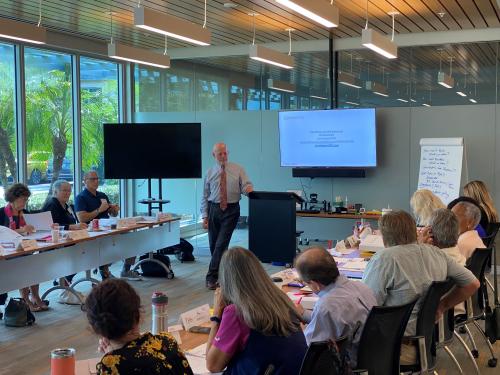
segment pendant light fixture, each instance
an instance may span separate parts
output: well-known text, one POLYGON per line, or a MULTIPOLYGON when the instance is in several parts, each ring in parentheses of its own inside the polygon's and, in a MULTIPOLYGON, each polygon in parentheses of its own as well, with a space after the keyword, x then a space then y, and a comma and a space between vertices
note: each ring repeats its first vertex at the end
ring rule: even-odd
POLYGON ((366 2, 366 22, 365 27, 362 31, 362 45, 387 58, 392 59, 397 58, 397 50, 398 48, 394 41, 394 36, 395 16, 399 12, 392 12, 388 13, 392 16, 392 37, 390 40, 385 36, 375 30, 367 27, 369 23, 368 14, 368 0, 366 2))
POLYGON ((464 86, 463 89, 460 89, 459 85, 457 85, 457 89, 456 93, 460 96, 465 97, 467 97, 466 91, 467 85, 467 72, 465 72, 464 82, 464 86))
POLYGON ((477 104, 477 79, 474 84, 474 96, 470 98, 469 97, 469 101, 475 104, 477 104))
POLYGON ((42 19, 42 0, 39 0, 39 18, 37 26, 30 24, 2 18, 0 21, 0 38, 4 38, 12 40, 37 44, 46 44, 46 29, 41 25, 42 19))
POLYGON ((449 88, 453 88, 454 86, 454 79, 452 76, 452 67, 453 57, 449 57, 450 67, 449 71, 449 75, 442 71, 442 48, 440 51, 440 66, 438 74, 438 84, 439 84, 444 87, 449 88))
POLYGON ((259 14, 255 13, 249 13, 249 15, 253 17, 253 39, 249 49, 249 57, 254 60, 273 65, 287 69, 294 69, 294 59, 291 55, 291 31, 289 31, 290 49, 288 55, 286 55, 277 51, 255 44, 256 27, 255 26, 255 17, 259 14))
MULTIPOLYGON (((369 91, 370 91, 374 94, 380 96, 387 97, 389 96, 387 87, 384 84, 384 78, 385 74, 384 71, 384 67, 382 67, 382 83, 377 81, 369 80, 366 81, 365 88, 369 91)), ((368 65, 368 78, 369 76, 369 63, 368 65)))
POLYGON ((324 0, 276 0, 277 3, 281 4, 290 9, 328 28, 338 27, 339 23, 339 11, 337 7, 333 5, 333 0, 329 4, 324 0))
POLYGON ((276 90, 290 93, 294 93, 296 91, 296 87, 294 84, 284 81, 276 80, 271 78, 267 80, 268 85, 268 89, 272 89, 276 90))
POLYGON ((360 80, 355 76, 354 76, 352 68, 352 52, 350 55, 350 72, 346 72, 339 70, 338 79, 339 84, 340 84, 351 87, 357 88, 361 88, 362 86, 360 80))
POLYGON ((158 54, 149 50, 134 47, 114 42, 113 37, 113 12, 110 10, 110 43, 108 43, 108 56, 111 58, 160 68, 170 68, 170 58, 166 53, 166 45, 165 47, 165 51, 163 55, 158 54))
POLYGON ((204 17, 204 25, 200 26, 192 22, 141 6, 139 0, 134 12, 134 25, 139 28, 157 33, 190 43, 202 46, 208 46, 211 42, 211 32, 206 28, 207 16, 207 1, 205 0, 204 17))

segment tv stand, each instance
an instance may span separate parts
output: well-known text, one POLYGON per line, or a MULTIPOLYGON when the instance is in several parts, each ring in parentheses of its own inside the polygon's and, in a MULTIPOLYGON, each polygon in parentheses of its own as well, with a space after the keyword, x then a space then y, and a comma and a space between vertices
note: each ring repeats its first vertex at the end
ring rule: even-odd
POLYGON ((138 203, 143 204, 148 204, 148 216, 152 216, 152 209, 158 209, 161 213, 164 205, 170 203, 170 200, 162 199, 162 180, 158 178, 158 187, 159 195, 158 199, 152 197, 152 179, 148 179, 148 198, 144 199, 138 201, 138 203))

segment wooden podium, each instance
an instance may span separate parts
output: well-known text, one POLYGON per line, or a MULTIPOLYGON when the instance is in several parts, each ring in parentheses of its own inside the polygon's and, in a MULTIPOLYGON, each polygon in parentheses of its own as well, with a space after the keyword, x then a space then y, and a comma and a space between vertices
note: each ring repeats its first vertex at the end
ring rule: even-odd
POLYGON ((271 192, 255 191, 249 194, 249 249, 263 262, 274 262, 293 263, 296 253, 296 203, 300 203, 304 200, 294 193, 288 192, 271 192))

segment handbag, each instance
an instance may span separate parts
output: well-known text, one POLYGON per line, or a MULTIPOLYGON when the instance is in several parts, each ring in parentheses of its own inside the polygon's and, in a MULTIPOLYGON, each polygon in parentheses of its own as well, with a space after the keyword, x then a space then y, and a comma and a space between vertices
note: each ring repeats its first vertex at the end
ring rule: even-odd
POLYGON ((5 309, 4 314, 4 322, 6 326, 17 327, 23 327, 28 325, 32 325, 35 321, 35 318, 24 299, 20 298, 11 298, 5 309))

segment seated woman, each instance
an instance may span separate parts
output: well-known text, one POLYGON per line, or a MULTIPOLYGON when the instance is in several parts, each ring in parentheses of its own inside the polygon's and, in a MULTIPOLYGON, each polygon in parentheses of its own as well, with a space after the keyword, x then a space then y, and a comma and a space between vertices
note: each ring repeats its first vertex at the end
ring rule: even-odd
POLYGON ((193 373, 186 358, 179 349, 176 341, 167 331, 156 335, 149 333, 141 334, 139 325, 141 305, 140 297, 126 281, 118 279, 107 279, 93 288, 86 300, 85 305, 86 314, 92 330, 100 337, 99 344, 99 350, 105 353, 101 360, 97 365, 97 373, 101 375, 139 374, 160 375, 192 375, 193 373))
POLYGON ((417 225, 418 226, 427 226, 430 224, 430 220, 432 213, 436 210, 440 208, 447 208, 438 196, 437 196, 429 190, 425 189, 421 189, 416 191, 411 198, 410 203, 417 225))
MULTIPOLYGON (((72 190, 71 186, 66 180, 57 180, 53 185, 53 197, 47 200, 43 206, 42 211, 51 211, 54 224, 58 224, 66 230, 71 230, 86 229, 88 224, 82 223, 78 223, 76 216, 72 207, 68 203, 72 190)), ((67 291, 65 290, 59 295, 59 302, 69 304, 80 304, 80 301, 67 291)), ((76 274, 65 276, 65 281, 67 284, 71 284, 73 278, 76 274)), ((83 300, 85 298, 81 296, 83 300)))
POLYGON ((53 222, 58 224, 66 230, 71 230, 86 229, 88 224, 82 223, 78 223, 77 219, 72 206, 68 205, 68 202, 72 192, 71 184, 64 180, 57 180, 53 185, 53 197, 46 201, 41 211, 51 211, 53 222))
POLYGON ((431 239, 430 243, 446 252, 449 256, 457 261, 460 265, 465 266, 466 262, 466 258, 461 253, 457 246, 459 234, 459 222, 457 217, 450 209, 439 209, 432 213, 430 227, 431 239))
MULTIPOLYGON (((466 184, 463 189, 464 195, 473 199, 478 203, 480 207, 484 212, 489 223, 499 222, 499 216, 494 204, 493 200, 484 182, 475 180, 466 184)), ((484 229, 488 231, 488 226, 485 226, 484 229)), ((487 233, 488 236, 491 233, 487 233)))
POLYGON ((224 374, 260 374, 264 374, 269 365, 274 365, 273 375, 299 375, 302 360, 308 348, 300 324, 301 318, 290 299, 274 285, 253 253, 241 247, 235 247, 225 252, 221 260, 219 275, 220 288, 216 291, 214 299, 214 315, 211 319, 212 325, 207 345, 206 365, 210 372, 220 372, 227 368, 224 374))
POLYGON ((471 257, 476 248, 485 248, 484 244, 478 233, 475 229, 480 221, 481 213, 478 207, 472 203, 463 201, 456 204, 451 210, 457 217, 459 225, 459 236, 457 246, 460 252, 465 258, 467 260, 471 257))
MULTIPOLYGON (((26 204, 31 194, 27 186, 17 182, 7 189, 5 193, 5 200, 9 203, 4 207, 0 208, 0 225, 7 227, 21 234, 28 234, 34 232, 34 227, 26 224, 23 214, 26 204)), ((32 312, 36 312, 48 310, 48 306, 41 300, 39 293, 39 284, 24 288, 19 291, 21 296, 28 305, 32 312)))
POLYGON ((476 206, 480 211, 480 221, 475 228, 481 238, 487 237, 486 229, 488 228, 489 222, 488 217, 483 209, 476 200, 470 197, 466 196, 461 196, 448 203, 447 208, 451 210, 456 205, 461 202, 468 202, 476 206))

